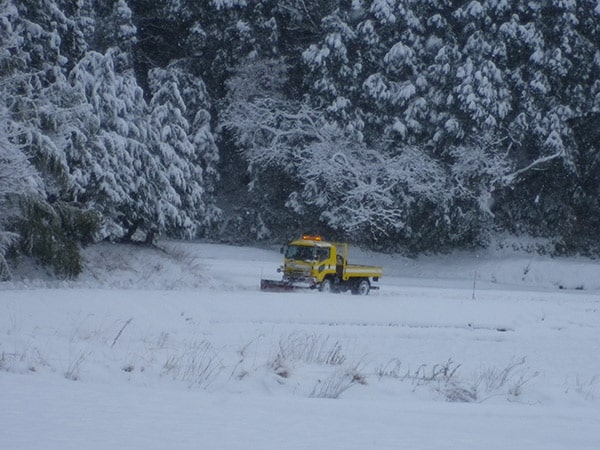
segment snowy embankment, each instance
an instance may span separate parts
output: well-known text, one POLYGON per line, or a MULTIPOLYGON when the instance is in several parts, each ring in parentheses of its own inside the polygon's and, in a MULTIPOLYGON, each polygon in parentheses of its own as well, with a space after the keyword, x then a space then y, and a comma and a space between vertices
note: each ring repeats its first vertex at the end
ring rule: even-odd
POLYGON ((308 292, 282 294, 258 291, 259 277, 275 277, 280 258, 277 249, 257 249, 198 243, 162 243, 164 251, 137 247, 100 245, 85 250, 89 268, 77 282, 54 282, 30 268, 21 267, 14 282, 0 284, 0 432, 3 448, 20 449, 139 449, 273 449, 458 448, 597 449, 600 439, 600 263, 589 259, 554 259, 517 253, 443 256, 412 259, 351 251, 350 261, 381 264, 385 270, 380 290, 366 297, 308 292))

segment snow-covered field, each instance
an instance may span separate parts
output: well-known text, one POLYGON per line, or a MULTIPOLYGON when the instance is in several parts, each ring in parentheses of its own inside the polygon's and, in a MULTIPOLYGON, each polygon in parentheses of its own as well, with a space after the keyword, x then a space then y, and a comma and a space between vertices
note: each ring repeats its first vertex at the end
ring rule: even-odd
POLYGON ((350 262, 380 263, 386 272, 379 291, 365 297, 314 292, 264 293, 258 290, 260 276, 275 278, 281 255, 273 248, 256 249, 213 244, 162 242, 163 250, 103 244, 85 250, 90 267, 77 282, 54 282, 32 268, 20 267, 14 282, 0 284, 0 449, 287 449, 600 449, 600 262, 583 259, 554 259, 517 252, 471 253, 413 259, 351 251, 350 262))

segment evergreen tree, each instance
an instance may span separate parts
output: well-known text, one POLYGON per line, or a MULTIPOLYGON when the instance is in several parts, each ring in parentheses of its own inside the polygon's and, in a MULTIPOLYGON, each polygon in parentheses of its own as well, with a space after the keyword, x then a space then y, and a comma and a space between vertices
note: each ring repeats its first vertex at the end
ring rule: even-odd
POLYGON ((14 132, 14 124, 10 121, 8 112, 4 106, 0 106, 0 281, 10 278, 10 270, 6 258, 9 249, 18 241, 19 235, 14 232, 14 223, 21 215, 20 205, 29 198, 43 198, 42 184, 36 171, 20 148, 16 145, 10 139, 14 132))
POLYGON ((158 226, 171 234, 189 237, 195 237, 206 215, 205 193, 203 187, 203 173, 197 150, 190 138, 190 127, 185 115, 187 108, 180 92, 178 80, 171 70, 153 69, 150 73, 150 85, 153 91, 153 95, 150 105, 152 110, 149 121, 150 137, 153 151, 158 157, 162 169, 156 175, 165 189, 158 203, 158 226))
POLYGON ((79 200, 101 212, 104 220, 101 236, 116 239, 123 237, 130 238, 137 230, 148 231, 153 225, 155 218, 153 205, 160 195, 162 186, 155 186, 147 181, 158 168, 158 163, 147 148, 148 133, 147 128, 147 106, 143 98, 143 94, 130 71, 115 73, 114 62, 120 52, 110 50, 105 55, 89 51, 71 72, 69 80, 75 91, 84 98, 85 114, 81 115, 82 124, 78 127, 79 135, 74 135, 68 146, 70 165, 74 178, 74 190, 79 200))
POLYGON ((71 182, 67 157, 63 144, 76 128, 77 118, 81 104, 80 99, 72 92, 66 78, 69 60, 62 52, 76 56, 84 49, 77 23, 65 15, 57 3, 49 0, 41 0, 15 4, 6 1, 0 2, 0 21, 2 28, 0 47, 0 87, 3 110, 12 124, 12 131, 8 142, 19 147, 37 169, 43 182, 43 195, 24 198, 21 218, 13 227, 20 237, 21 248, 26 252, 36 255, 45 263, 50 264, 60 275, 75 276, 81 269, 77 244, 88 239, 94 232, 95 217, 89 214, 84 206, 73 202, 69 189, 71 182), (85 231, 73 233, 62 228, 63 224, 83 222, 91 224, 85 231), (45 215, 32 214, 36 208, 46 211, 45 215), (48 216, 61 217, 58 222, 48 221, 48 216))

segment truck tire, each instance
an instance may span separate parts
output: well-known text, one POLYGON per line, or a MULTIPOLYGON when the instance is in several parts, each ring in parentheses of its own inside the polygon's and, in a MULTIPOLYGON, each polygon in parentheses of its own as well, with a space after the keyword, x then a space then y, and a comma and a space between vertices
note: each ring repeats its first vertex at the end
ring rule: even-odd
POLYGON ((352 289, 352 293, 355 295, 368 295, 368 294, 370 290, 370 284, 368 280, 367 279, 363 279, 357 284, 355 288, 352 289))
POLYGON ((333 292, 333 284, 330 278, 325 278, 322 282, 319 287, 319 291, 327 293, 329 293, 333 292))

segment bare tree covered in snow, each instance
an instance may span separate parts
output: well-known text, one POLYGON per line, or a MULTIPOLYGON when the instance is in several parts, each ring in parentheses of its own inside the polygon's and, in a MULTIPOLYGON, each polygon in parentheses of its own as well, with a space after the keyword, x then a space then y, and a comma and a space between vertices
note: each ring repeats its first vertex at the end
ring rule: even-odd
POLYGON ((325 127, 322 131, 326 139, 304 149, 305 157, 299 165, 299 177, 305 181, 303 190, 292 194, 287 204, 301 214, 307 206, 317 207, 321 212, 321 219, 334 229, 343 230, 346 234, 368 236, 374 239, 380 236, 406 233, 412 204, 419 198, 435 203, 451 202, 444 185, 446 181, 443 168, 423 153, 411 147, 404 148, 394 157, 387 156, 358 142, 345 139, 337 127, 325 127))
POLYGON ((285 81, 285 66, 271 61, 253 61, 240 67, 239 76, 229 81, 229 103, 222 123, 232 132, 243 151, 253 178, 250 188, 260 192, 264 189, 261 176, 265 171, 277 171, 280 175, 281 189, 278 194, 285 193, 284 205, 302 217, 316 216, 330 227, 348 234, 362 234, 376 240, 378 236, 411 233, 408 217, 413 203, 420 202, 449 206, 451 199, 448 193, 446 174, 442 166, 425 153, 410 147, 401 148, 393 158, 360 142, 359 135, 327 121, 324 113, 304 103, 285 100, 280 94, 285 81), (273 72, 277 75, 265 82, 265 77, 273 72))

